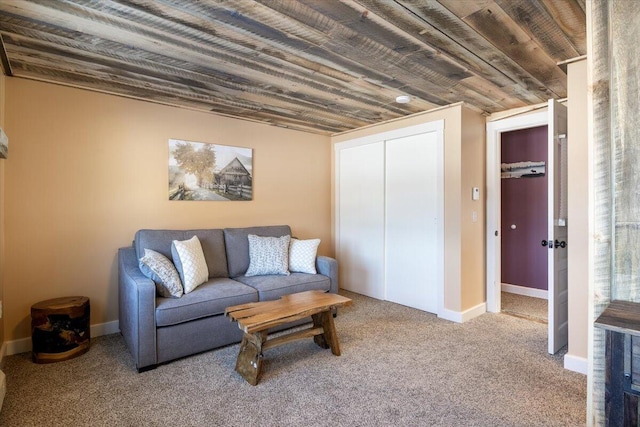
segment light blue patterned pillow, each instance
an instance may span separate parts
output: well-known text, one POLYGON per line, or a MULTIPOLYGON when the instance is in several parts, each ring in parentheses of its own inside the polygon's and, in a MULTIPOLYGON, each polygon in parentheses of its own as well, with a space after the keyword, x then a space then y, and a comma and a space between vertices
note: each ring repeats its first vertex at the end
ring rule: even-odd
POLYGON ((317 250, 321 240, 319 239, 301 240, 293 238, 291 240, 289 251, 289 272, 298 272, 310 274, 315 274, 317 273, 315 265, 316 261, 317 250))
POLYGON ((249 247, 249 256, 250 260, 249 267, 244 276, 275 275, 289 275, 288 264, 289 266, 289 252, 290 236, 286 235, 281 237, 262 237, 251 234, 248 235, 249 247))
POLYGON ((177 271, 173 263, 163 255, 155 251, 148 249, 144 249, 144 256, 139 259, 139 267, 144 275, 154 281, 158 294, 163 297, 170 298, 168 297, 178 298, 183 295, 183 289, 181 281, 177 271))

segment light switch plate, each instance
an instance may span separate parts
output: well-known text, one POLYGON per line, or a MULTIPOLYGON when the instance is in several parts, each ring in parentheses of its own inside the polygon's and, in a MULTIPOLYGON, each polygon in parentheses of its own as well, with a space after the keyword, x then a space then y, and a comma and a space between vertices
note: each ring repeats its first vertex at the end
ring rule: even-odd
POLYGON ((480 191, 478 187, 473 187, 472 192, 472 200, 479 200, 480 198, 480 191))

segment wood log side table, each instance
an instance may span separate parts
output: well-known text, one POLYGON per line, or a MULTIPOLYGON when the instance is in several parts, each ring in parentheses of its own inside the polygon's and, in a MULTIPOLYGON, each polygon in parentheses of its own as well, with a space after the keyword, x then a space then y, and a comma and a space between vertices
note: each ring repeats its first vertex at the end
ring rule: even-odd
POLYGON ((36 303, 31 308, 32 354, 34 363, 50 363, 67 360, 81 355, 87 352, 90 346, 90 298, 79 296, 52 299, 36 303))

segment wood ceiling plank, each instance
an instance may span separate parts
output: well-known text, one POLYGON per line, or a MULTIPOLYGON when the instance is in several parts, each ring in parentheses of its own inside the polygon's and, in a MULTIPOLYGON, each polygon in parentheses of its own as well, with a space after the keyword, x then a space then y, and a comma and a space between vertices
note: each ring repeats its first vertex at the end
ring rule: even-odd
MULTIPOLYGON (((239 64, 245 72, 235 72, 236 65, 227 64, 223 67, 222 74, 231 77, 239 75, 244 78, 247 83, 247 90, 250 90, 253 81, 254 83, 259 71, 264 71, 265 76, 261 76, 264 82, 262 87, 258 82, 257 87, 271 88, 278 83, 278 77, 280 77, 280 91, 285 92, 291 88, 292 84, 296 85, 295 79, 287 75, 281 78, 282 74, 276 67, 272 68, 264 68, 261 63, 257 65, 261 69, 256 70, 244 63, 239 64)), ((306 82, 302 81, 301 88, 308 86, 315 90, 317 96, 321 96, 331 92, 331 87, 320 86, 315 79, 309 79, 310 84, 304 86, 306 82)), ((183 52, 186 59, 195 64, 202 65, 206 63, 212 65, 209 57, 201 57, 199 61, 193 59, 193 55, 189 56, 189 52, 183 52)), ((145 46, 149 46, 149 43, 143 44, 133 44, 137 51, 141 52, 145 52, 145 46)), ((349 100, 351 92, 345 91, 337 94, 340 98, 349 100)), ((109 32, 103 33, 94 30, 92 35, 99 37, 109 37, 109 32)), ((120 44, 124 42, 124 35, 118 35, 116 42, 120 44)), ((368 105, 375 104, 374 98, 362 103, 368 105)), ((172 50, 167 48, 160 50, 164 55, 167 50, 172 50)), ((154 53, 159 55, 160 51, 156 48, 154 53)), ((172 56, 177 57, 182 55, 174 53, 172 56)), ((215 72, 220 72, 218 63, 218 70, 215 72)), ((74 23, 78 24, 77 19, 74 23)), ((96 25, 92 26, 95 30, 96 25)), ((364 108, 361 105, 360 109, 364 108)))
POLYGON ((547 52, 556 63, 571 58, 582 55, 568 38, 564 32, 546 9, 545 5, 535 0, 495 0, 497 5, 521 28, 547 52))
MULTIPOLYGON (((295 80, 296 76, 289 78, 285 87, 279 89, 286 91, 299 86, 308 86, 315 89, 320 92, 334 95, 336 99, 353 99, 368 105, 375 104, 384 105, 377 101, 385 92, 389 92, 389 99, 395 98, 396 92, 392 93, 383 87, 373 85, 365 86, 358 86, 361 90, 355 93, 350 82, 344 81, 337 82, 333 79, 326 78, 322 73, 319 73, 317 68, 314 68, 309 75, 298 78, 298 81, 295 80)), ((267 72, 270 73, 277 72, 282 69, 287 71, 287 73, 295 73, 291 66, 291 55, 286 57, 277 59, 278 63, 270 64, 271 66, 267 72)), ((244 69, 251 69, 257 67, 263 69, 265 58, 261 57, 258 62, 253 62, 253 65, 242 62, 236 65, 244 69)), ((180 34, 180 29, 171 23, 172 27, 168 28, 162 27, 162 24, 156 23, 156 28, 161 28, 163 33, 167 32, 180 34)), ((228 52, 220 51, 214 52, 220 56, 227 54, 224 59, 230 62, 239 59, 228 56, 228 52)), ((234 53, 240 53, 242 58, 252 57, 256 55, 249 55, 250 52, 243 51, 234 53)), ((267 78, 271 84, 268 86, 273 86, 273 78, 269 75, 267 78)), ((209 48, 209 46, 201 46, 198 44, 193 44, 203 49, 209 48)), ((142 16, 136 15, 136 20, 140 20, 142 16)), ((425 109, 433 104, 424 105, 425 109)), ((163 10, 163 13, 169 13, 169 10, 163 10)), ((238 33, 238 29, 234 28, 235 33, 238 33)), ((220 24, 217 31, 221 31, 220 24)), ((202 39, 207 36, 201 34, 202 39)), ((129 9, 126 13, 132 13, 129 9)), ((102 5, 106 2, 99 2, 102 5)), ((282 52, 278 51, 281 57, 282 52)), ((153 2, 154 6, 158 3, 153 2)), ((250 76, 245 78, 249 80, 250 76)))
POLYGON ((376 105, 371 105, 343 99, 339 102, 325 98, 319 98, 302 93, 295 97, 254 88, 250 90, 204 74, 164 66, 161 71, 154 66, 150 67, 143 61, 129 62, 124 59, 114 59, 96 55, 91 55, 86 52, 76 53, 57 44, 25 39, 21 40, 15 36, 9 36, 13 46, 13 55, 17 60, 20 52, 30 52, 34 57, 38 53, 45 54, 52 62, 66 62, 74 60, 79 68, 85 72, 94 68, 98 70, 107 70, 111 76, 126 76, 144 81, 151 79, 164 82, 168 85, 177 84, 186 92, 204 90, 210 94, 214 94, 231 102, 234 98, 250 100, 261 103, 276 105, 289 104, 291 108, 302 110, 312 109, 320 118, 325 113, 331 116, 343 118, 353 124, 365 125, 387 114, 403 115, 407 113, 376 105))
MULTIPOLYGON (((431 43, 437 48, 466 63, 475 73, 488 79, 507 92, 526 102, 535 104, 541 102, 550 97, 550 92, 545 88, 541 89, 544 84, 506 55, 498 50, 490 43, 444 6, 434 1, 427 2, 402 0, 397 0, 393 2, 413 16, 423 22, 422 30, 418 34, 427 43, 431 43)), ((376 1, 368 0, 357 0, 373 6, 376 1)), ((469 2, 460 2, 466 4, 469 2)))
POLYGON ((566 0, 559 2, 556 0, 541 0, 544 6, 550 15, 575 47, 579 56, 586 55, 587 51, 586 34, 586 17, 584 0, 566 0))
MULTIPOLYGON (((224 24, 238 26, 234 30, 258 34, 261 40, 267 40, 274 30, 283 27, 297 35, 303 34, 305 30, 312 34, 318 34, 324 31, 331 33, 331 37, 335 36, 335 28, 327 18, 315 12, 304 24, 299 20, 293 19, 281 10, 272 10, 273 7, 283 7, 285 12, 291 13, 292 9, 296 13, 303 11, 308 14, 313 11, 296 2, 268 2, 269 7, 262 5, 257 5, 253 2, 233 1, 233 8, 222 15, 212 6, 211 2, 184 5, 184 3, 166 0, 162 3, 178 3, 176 7, 188 8, 191 13, 198 13, 202 8, 202 13, 208 13, 210 17, 215 16, 215 20, 221 20, 224 24), (263 28, 268 25, 268 31, 263 28), (308 23, 310 19, 314 24, 308 23)), ((360 84, 364 79, 377 87, 398 88, 408 86, 407 82, 400 79, 395 75, 391 76, 389 71, 364 66, 344 53, 353 49, 349 43, 340 50, 324 43, 322 47, 311 45, 305 50, 303 54, 313 54, 311 59, 321 63, 328 64, 342 63, 351 68, 355 68, 361 75, 357 76, 360 84)), ((445 91, 439 86, 434 85, 424 90, 412 93, 418 102, 426 103, 425 107, 435 105, 442 105, 451 102, 437 97, 434 93, 445 91)), ((279 37, 269 41, 283 45, 287 43, 286 37, 279 37)), ((387 95, 389 100, 393 99, 398 95, 398 91, 393 91, 387 95)), ((430 84, 422 80, 422 86, 430 84)), ((324 33, 322 37, 329 38, 324 33)), ((379 98, 385 95, 381 92, 379 98)))
MULTIPOLYGON (((400 88, 411 88, 410 94, 437 105, 445 105, 461 101, 475 104, 478 98, 467 97, 467 93, 456 93, 452 88, 456 87, 459 81, 442 75, 432 70, 422 62, 410 61, 407 57, 388 48, 376 40, 361 36, 352 29, 334 21, 334 25, 331 30, 331 35, 322 46, 326 49, 362 64, 366 64, 374 72, 382 72, 393 76, 393 78, 377 82, 383 85, 400 88)), ((287 16, 291 19, 311 25, 324 16, 312 8, 301 8, 299 2, 269 2, 268 6, 287 16)))
POLYGON ((230 109, 239 108, 245 115, 252 111, 273 110, 292 116, 296 115, 300 116, 312 111, 314 123, 329 125, 336 127, 345 125, 358 127, 363 126, 379 119, 381 113, 375 112, 361 112, 360 117, 370 115, 370 121, 366 121, 359 118, 351 117, 347 112, 320 108, 317 103, 299 100, 295 102, 272 94, 245 92, 237 96, 232 96, 218 92, 215 87, 203 86, 196 88, 183 83, 121 70, 116 74, 101 64, 86 61, 81 58, 74 58, 70 55, 61 56, 27 48, 17 48, 13 47, 12 54, 16 61, 29 64, 34 67, 44 67, 49 66, 53 70, 66 74, 82 75, 99 79, 106 82, 112 81, 132 87, 137 87, 142 90, 151 90, 155 92, 164 91, 175 99, 193 100, 215 104, 228 105, 230 109), (49 65, 53 62, 54 66, 49 65))
MULTIPOLYGON (((477 54, 448 36, 420 17, 397 2, 381 2, 377 0, 342 0, 350 3, 356 2, 369 11, 368 19, 378 19, 386 24, 387 31, 391 31, 395 29, 412 38, 429 52, 433 52, 437 55, 447 57, 465 67, 468 72, 487 81, 484 87, 493 86, 500 88, 510 96, 528 102, 536 103, 543 100, 521 85, 516 83, 515 79, 508 76, 503 72, 481 58, 477 54)), ((441 7, 444 13, 449 11, 441 7)), ((462 80, 468 79, 469 75, 462 80)))
POLYGON ((491 113, 563 95, 566 90, 566 76, 555 64, 555 57, 580 51, 585 40, 583 0, 564 0, 561 8, 556 0, 428 0, 222 0, 55 0, 1 0, 0 5, 0 35, 8 40, 9 63, 18 65, 18 73, 29 78, 58 79, 67 85, 75 78, 90 89, 136 97, 146 93, 152 101, 229 114, 323 132, 336 132, 461 101, 491 113), (411 95, 413 103, 402 105, 392 102, 400 94, 411 95))
MULTIPOLYGON (((511 19, 496 3, 464 17, 463 21, 494 45, 497 49, 506 54, 549 89, 554 98, 566 98, 566 74, 556 65, 556 61, 547 54, 544 49, 511 19)), ((463 15, 463 10, 459 10, 460 4, 459 0, 437 0, 458 16, 463 15)))
POLYGON ((187 100, 175 97, 162 90, 142 89, 136 86, 129 86, 121 82, 107 83, 103 80, 90 76, 61 72, 48 67, 40 67, 27 63, 15 61, 14 65, 19 71, 21 77, 42 81, 63 84, 67 86, 94 90, 105 93, 132 98, 168 105, 179 106, 205 112, 220 114, 233 117, 251 119, 251 114, 257 117, 270 118, 270 120, 259 119, 254 121, 266 122, 278 126, 325 135, 340 131, 335 129, 350 130, 342 122, 338 128, 319 124, 312 124, 299 120, 294 117, 290 118, 281 117, 279 113, 270 113, 262 111, 246 110, 235 111, 226 104, 214 104, 197 100, 187 100))

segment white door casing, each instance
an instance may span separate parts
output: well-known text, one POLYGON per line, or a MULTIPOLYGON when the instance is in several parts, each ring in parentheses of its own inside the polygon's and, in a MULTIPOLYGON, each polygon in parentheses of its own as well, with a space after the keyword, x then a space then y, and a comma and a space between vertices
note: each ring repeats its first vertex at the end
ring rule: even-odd
POLYGON ((567 113, 566 107, 554 100, 549 100, 548 153, 548 163, 547 167, 548 181, 548 270, 548 352, 553 355, 568 343, 568 259, 567 238, 568 234, 567 203, 567 113))
POLYGON ((540 112, 526 115, 513 117, 487 123, 487 202, 486 223, 487 267, 486 271, 487 301, 487 311, 497 313, 501 311, 501 238, 500 234, 501 214, 501 174, 500 170, 501 164, 501 134, 504 132, 548 125, 548 112, 540 112))
POLYGON ((547 171, 549 186, 549 230, 548 235, 540 238, 554 241, 554 249, 549 249, 548 278, 548 319, 549 335, 548 351, 553 354, 567 344, 568 335, 567 248, 555 248, 555 240, 562 242, 568 247, 567 234, 568 219, 565 212, 562 217, 560 211, 566 212, 566 161, 555 162, 554 157, 566 158, 566 138, 567 134, 566 107, 550 99, 547 112, 535 113, 498 120, 487 123, 487 281, 487 311, 492 312, 501 312, 501 238, 499 234, 501 218, 500 152, 501 144, 501 133, 516 130, 549 125, 549 145, 547 171), (560 192, 565 196, 561 209, 560 192), (560 219, 564 220, 565 227, 561 225, 560 219), (565 134, 564 138, 556 137, 565 134), (564 187, 563 193, 559 190, 564 187))

